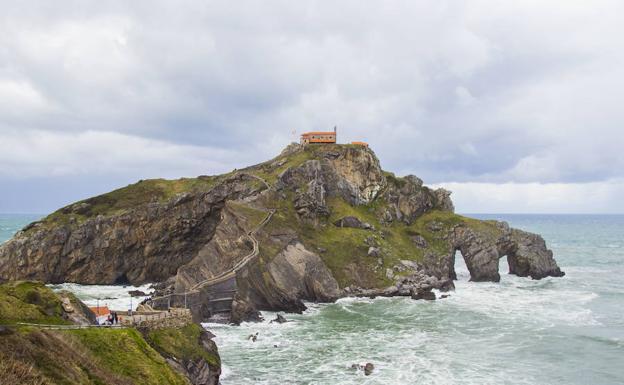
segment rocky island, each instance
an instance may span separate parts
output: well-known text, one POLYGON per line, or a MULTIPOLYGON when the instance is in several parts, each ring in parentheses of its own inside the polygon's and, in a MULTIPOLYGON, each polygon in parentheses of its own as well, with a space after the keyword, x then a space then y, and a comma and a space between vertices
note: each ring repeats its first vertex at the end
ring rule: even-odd
POLYGON ((157 283, 157 294, 144 306, 158 308, 172 306, 189 307, 198 321, 219 318, 233 323, 258 318, 258 310, 303 311, 305 301, 329 302, 344 296, 398 296, 427 297, 432 289, 451 290, 455 279, 454 262, 457 254, 464 258, 473 281, 499 281, 499 258, 507 257, 510 274, 536 279, 564 276, 541 236, 509 227, 505 222, 479 220, 457 215, 447 190, 427 188, 416 176, 399 177, 383 170, 373 151, 366 146, 333 144, 315 145, 291 144, 272 160, 227 174, 175 180, 145 180, 118 190, 69 205, 28 226, 0 247, 0 281, 37 280, 49 283, 73 282, 87 284, 132 284, 157 283))

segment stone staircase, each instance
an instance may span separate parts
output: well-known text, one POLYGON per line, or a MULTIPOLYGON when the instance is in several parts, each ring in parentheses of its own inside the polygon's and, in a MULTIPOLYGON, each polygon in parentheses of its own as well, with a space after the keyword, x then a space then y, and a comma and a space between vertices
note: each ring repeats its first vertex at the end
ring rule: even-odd
MULTIPOLYGON (((252 230, 246 234, 252 242, 253 246, 253 250, 234 265, 231 269, 216 276, 196 283, 186 292, 169 294, 152 298, 146 301, 146 305, 156 309, 167 309, 173 306, 189 309, 193 313, 201 313, 204 319, 207 312, 210 319, 225 321, 229 320, 232 308, 232 304, 237 292, 237 285, 236 280, 237 272, 247 265, 250 261, 257 257, 259 253, 259 244, 254 235, 269 222, 276 211, 275 209, 270 209, 266 217, 252 230)), ((255 176, 269 188, 271 187, 265 180, 259 177, 255 176)))

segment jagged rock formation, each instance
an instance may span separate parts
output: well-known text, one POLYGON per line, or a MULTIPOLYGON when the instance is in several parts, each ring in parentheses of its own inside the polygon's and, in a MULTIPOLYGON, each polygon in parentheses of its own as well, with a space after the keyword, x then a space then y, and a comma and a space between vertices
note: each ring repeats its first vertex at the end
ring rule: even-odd
POLYGON ((112 283, 129 283, 161 282, 159 294, 174 293, 166 301, 178 305, 191 303, 196 317, 204 319, 214 313, 216 297, 225 300, 234 322, 254 317, 256 309, 300 311, 305 308, 302 301, 331 301, 343 295, 411 295, 427 288, 449 289, 453 287, 455 254, 460 250, 474 281, 499 281, 498 260, 507 255, 511 273, 536 279, 563 275, 541 236, 510 228, 505 223, 472 219, 454 214, 449 192, 443 189, 431 190, 416 176, 397 177, 382 170, 374 153, 369 148, 347 145, 298 146, 292 144, 273 160, 222 176, 172 181, 143 181, 120 190, 71 205, 28 227, 0 247, 0 279, 38 279, 49 282, 112 283))

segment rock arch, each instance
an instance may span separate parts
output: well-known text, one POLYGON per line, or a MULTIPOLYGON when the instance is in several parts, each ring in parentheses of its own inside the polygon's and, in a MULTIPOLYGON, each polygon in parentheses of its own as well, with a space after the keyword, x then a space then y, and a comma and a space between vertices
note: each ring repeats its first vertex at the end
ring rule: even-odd
POLYGON ((456 280, 457 278, 454 266, 456 252, 460 250, 470 274, 470 281, 483 281, 500 282, 499 263, 500 258, 507 256, 510 274, 538 279, 548 276, 559 277, 565 275, 556 264, 551 250, 547 249, 545 242, 541 236, 520 230, 510 228, 506 222, 493 222, 493 226, 484 226, 476 228, 460 224, 454 228, 450 235, 452 250, 449 263, 449 278, 456 280))

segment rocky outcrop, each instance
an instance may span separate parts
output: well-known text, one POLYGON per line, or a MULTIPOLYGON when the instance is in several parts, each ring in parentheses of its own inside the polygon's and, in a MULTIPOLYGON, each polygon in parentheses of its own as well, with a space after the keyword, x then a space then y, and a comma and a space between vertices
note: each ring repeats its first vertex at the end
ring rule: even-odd
POLYGON ((252 226, 244 215, 236 212, 232 205, 226 204, 220 212, 220 221, 216 227, 212 237, 208 240, 196 251, 191 259, 177 269, 175 285, 175 292, 183 292, 189 290, 194 284, 213 277, 230 270, 234 265, 253 250, 253 244, 247 234, 251 230, 252 226))
POLYGON ((524 277, 530 277, 534 279, 541 279, 549 276, 560 277, 565 275, 558 266, 554 258, 551 250, 547 249, 544 239, 539 235, 515 229, 511 229, 511 233, 512 247, 507 250, 507 255, 509 267, 509 273, 524 277))
POLYGON ((471 276, 471 281, 491 281, 496 282, 500 281, 499 266, 500 257, 507 257, 511 274, 539 279, 549 276, 560 277, 565 275, 556 264, 551 250, 547 249, 545 242, 541 236, 532 233, 510 228, 507 223, 494 221, 488 226, 482 226, 469 227, 465 225, 456 226, 450 234, 449 238, 453 247, 453 252, 448 265, 451 269, 449 273, 450 278, 456 279, 452 266, 454 266, 455 250, 460 251, 465 261, 471 276))
POLYGON ((334 171, 337 180, 331 185, 336 189, 330 189, 351 203, 357 205, 371 203, 385 187, 387 183, 380 165, 379 161, 372 151, 367 149, 347 147, 339 152, 327 152, 325 156, 334 171))
POLYGON ((374 228, 370 223, 363 222, 356 217, 352 216, 346 216, 334 222, 334 226, 341 227, 366 229, 369 230, 374 228))
POLYGON ((412 175, 409 175, 403 178, 397 178, 390 174, 389 175, 390 182, 386 191, 384 192, 383 198, 390 204, 378 214, 385 222, 400 221, 410 224, 417 218, 421 216, 425 213, 434 209, 452 212, 454 211, 454 207, 450 199, 450 192, 444 189, 432 190, 423 186, 422 180, 412 175))
POLYGON ((100 216, 77 223, 78 214, 72 215, 75 204, 64 209, 68 222, 52 223, 35 223, 4 244, 0 245, 0 277, 6 280, 29 279, 53 283, 72 282, 95 284, 131 283, 136 285, 151 282, 163 281, 176 274, 179 267, 191 261, 212 238, 221 220, 221 213, 226 201, 253 195, 264 187, 255 185, 256 180, 244 174, 239 174, 225 180, 207 192, 182 194, 167 202, 145 204, 122 214, 106 217, 100 216))
MULTIPOLYGON (((187 351, 180 350, 177 355, 171 354, 171 350, 162 347, 148 328, 142 331, 146 339, 160 354, 164 356, 168 364, 177 371, 184 374, 193 385, 218 385, 221 372, 221 368, 218 358, 218 350, 216 344, 212 339, 214 335, 202 329, 199 332, 198 339, 194 341, 184 334, 189 329, 172 329, 173 333, 169 334, 175 336, 176 330, 181 330, 182 341, 179 340, 175 343, 188 345, 186 349, 198 348, 200 353, 191 354, 187 351), (215 357, 218 361, 209 360, 205 357, 215 357), (200 346, 191 346, 191 344, 195 344, 200 346)), ((167 337, 167 331, 163 334, 167 337)))
POLYGON ((563 275, 541 236, 510 228, 503 222, 481 221, 456 215, 448 190, 427 188, 416 176, 398 177, 383 171, 373 151, 366 147, 333 145, 309 146, 291 145, 273 160, 226 175, 192 180, 144 182, 71 205, 28 227, 0 247, 0 279, 37 279, 48 282, 71 282, 100 284, 159 282, 152 306, 190 306, 197 321, 228 310, 231 323, 258 319, 260 310, 304 311, 304 301, 328 302, 345 295, 375 296, 380 295, 428 296, 431 289, 449 290, 453 288, 455 254, 459 251, 465 260, 473 281, 499 281, 498 261, 505 256, 509 259, 510 273, 535 279, 563 275), (145 194, 145 184, 162 186, 156 193, 145 194))
POLYGON ((96 315, 81 301, 72 293, 67 291, 61 291, 56 293, 61 300, 61 304, 64 314, 65 319, 77 325, 92 325, 96 324, 96 315))
POLYGON ((318 255, 306 250, 304 246, 300 243, 296 243, 292 245, 289 245, 268 264, 268 271, 278 288, 293 298, 298 298, 304 300, 320 302, 330 302, 336 300, 340 295, 340 289, 330 270, 326 266, 318 255))

